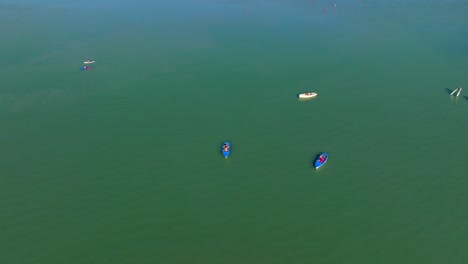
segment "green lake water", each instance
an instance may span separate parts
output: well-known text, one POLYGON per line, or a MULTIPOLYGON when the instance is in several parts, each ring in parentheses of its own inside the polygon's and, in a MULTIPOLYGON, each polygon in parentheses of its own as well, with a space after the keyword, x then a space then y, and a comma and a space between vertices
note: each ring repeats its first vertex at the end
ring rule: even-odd
POLYGON ((279 263, 468 264, 468 1, 343 1, 310 1, 277 0, 271 1, 212 0, 194 1, 0 1, 0 233, 0 263, 82 264, 87 263, 235 263, 272 264, 279 263), (331 155, 325 167, 314 170, 313 161, 322 150, 331 155), (232 154, 225 160, 219 150, 224 139, 232 142, 232 154), (93 71, 79 71, 84 59, 96 60, 93 71), (318 98, 298 101, 298 93, 318 92, 318 98), (458 99, 448 95, 456 86, 466 86, 458 99))

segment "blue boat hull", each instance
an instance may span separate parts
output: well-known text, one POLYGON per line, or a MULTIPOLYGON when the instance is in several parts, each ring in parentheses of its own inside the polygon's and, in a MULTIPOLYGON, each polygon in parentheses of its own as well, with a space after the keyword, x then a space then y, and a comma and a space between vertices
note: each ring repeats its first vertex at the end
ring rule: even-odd
POLYGON ((230 142, 223 142, 223 144, 221 148, 221 151, 224 157, 226 158, 230 155, 231 149, 231 147, 230 142), (223 146, 226 145, 227 145, 229 150, 227 151, 225 151, 223 146))
POLYGON ((322 152, 316 160, 314 165, 316 169, 317 169, 321 167, 327 162, 328 158, 328 154, 324 152, 322 152), (322 156, 326 158, 322 161, 320 161, 320 159, 322 156))

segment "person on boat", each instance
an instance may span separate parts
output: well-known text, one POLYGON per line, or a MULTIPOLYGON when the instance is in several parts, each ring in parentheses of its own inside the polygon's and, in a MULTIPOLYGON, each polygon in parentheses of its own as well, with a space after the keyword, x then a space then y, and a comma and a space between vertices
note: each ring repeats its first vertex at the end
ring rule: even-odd
POLYGON ((83 69, 86 70, 87 68, 87 66, 83 66, 83 69))

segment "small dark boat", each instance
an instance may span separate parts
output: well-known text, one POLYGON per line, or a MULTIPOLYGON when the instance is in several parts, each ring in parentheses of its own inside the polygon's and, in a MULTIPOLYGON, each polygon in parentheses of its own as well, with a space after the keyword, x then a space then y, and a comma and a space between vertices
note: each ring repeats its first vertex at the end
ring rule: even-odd
POLYGON ((231 150, 230 147, 230 142, 226 141, 227 142, 224 142, 222 146, 221 151, 224 157, 227 158, 230 154, 231 150))

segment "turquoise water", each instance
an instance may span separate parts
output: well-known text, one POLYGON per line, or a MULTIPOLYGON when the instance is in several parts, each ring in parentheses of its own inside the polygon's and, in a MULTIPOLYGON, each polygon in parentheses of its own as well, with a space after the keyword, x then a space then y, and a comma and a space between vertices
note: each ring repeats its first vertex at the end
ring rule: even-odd
POLYGON ((468 2, 462 1, 338 1, 335 9, 326 1, 204 1, 138 1, 130 3, 51 1, 0 1, 1 70, 0 87, 0 193, 1 263, 467 263, 467 177, 468 52, 468 2), (322 150, 331 154, 326 166, 316 171, 312 162, 322 150), (219 151, 223 140, 232 141, 232 154, 226 161, 219 151), (312 100, 297 100, 298 93, 314 91, 320 95, 312 100), (87 58, 96 60, 93 71, 78 71, 87 58), (459 98, 450 98, 449 93, 458 85, 466 87, 459 98))

